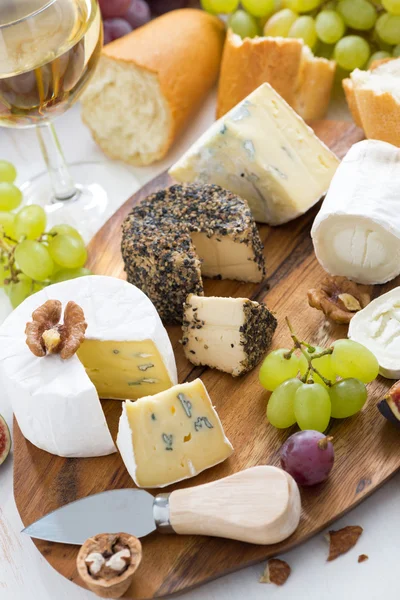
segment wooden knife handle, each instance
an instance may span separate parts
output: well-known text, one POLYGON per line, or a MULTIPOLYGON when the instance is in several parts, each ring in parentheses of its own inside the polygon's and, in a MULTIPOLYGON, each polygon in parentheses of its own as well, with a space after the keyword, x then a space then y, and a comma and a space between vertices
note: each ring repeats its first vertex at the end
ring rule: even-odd
POLYGON ((169 523, 177 534, 191 534, 215 536, 238 540, 256 544, 269 544, 276 543, 290 536, 297 527, 300 518, 301 506, 299 490, 294 480, 282 470, 271 466, 260 466, 251 468, 214 482, 199 486, 175 491, 169 496, 169 523))

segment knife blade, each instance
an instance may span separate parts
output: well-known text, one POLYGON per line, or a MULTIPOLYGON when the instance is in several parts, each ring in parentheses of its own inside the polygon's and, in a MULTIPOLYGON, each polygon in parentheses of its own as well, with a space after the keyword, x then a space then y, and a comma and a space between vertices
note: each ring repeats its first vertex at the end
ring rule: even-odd
POLYGON ((269 544, 276 543, 290 536, 298 526, 301 510, 301 500, 297 485, 293 478, 282 470, 272 466, 256 466, 213 482, 191 488, 177 490, 169 494, 160 494, 155 497, 142 489, 124 489, 107 491, 80 499, 57 509, 25 528, 23 532, 34 538, 55 542, 82 545, 88 538, 100 533, 112 533, 123 532, 141 538, 156 530, 162 533, 195 534, 223 537, 258 544, 269 544))

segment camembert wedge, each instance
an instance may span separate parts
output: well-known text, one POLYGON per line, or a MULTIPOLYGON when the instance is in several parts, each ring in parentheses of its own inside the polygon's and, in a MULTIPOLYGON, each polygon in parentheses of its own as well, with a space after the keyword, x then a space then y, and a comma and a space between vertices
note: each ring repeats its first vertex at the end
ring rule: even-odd
POLYGON ((117 445, 127 469, 137 486, 147 488, 162 487, 193 476, 223 461, 232 454, 233 448, 224 433, 221 422, 203 383, 198 379, 193 382, 181 384, 159 394, 142 398, 134 402, 128 401, 124 403, 118 432, 117 445))
POLYGON ((170 170, 171 176, 180 182, 215 183, 246 199, 256 221, 277 225, 287 222, 306 212, 324 195, 339 164, 339 159, 329 150, 300 117, 279 95, 269 84, 265 83, 209 128, 170 170))
POLYGON ((3 394, 9 399, 23 435, 36 446, 53 454, 69 457, 99 456, 114 452, 115 448, 98 397, 132 399, 169 388, 177 382, 176 366, 169 338, 153 305, 143 293, 132 285, 117 278, 100 276, 88 276, 50 286, 28 298, 9 316, 0 329, 0 372, 3 394), (26 344, 25 327, 32 319, 32 313, 49 299, 59 300, 64 308, 71 299, 82 308, 88 326, 84 340, 77 353, 65 360, 58 354, 52 354, 39 358, 32 353, 26 344))
POLYGON ((186 298, 183 325, 183 334, 182 343, 186 357, 195 365, 204 365, 224 371, 236 376, 244 374, 256 366, 263 356, 270 344, 277 325, 277 320, 264 304, 241 298, 204 297, 191 294, 186 298))

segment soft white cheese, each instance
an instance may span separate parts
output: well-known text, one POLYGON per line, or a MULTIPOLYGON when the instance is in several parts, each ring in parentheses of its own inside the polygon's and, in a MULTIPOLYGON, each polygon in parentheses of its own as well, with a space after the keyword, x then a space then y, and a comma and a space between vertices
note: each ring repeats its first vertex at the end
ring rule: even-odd
POLYGON ((49 299, 60 300, 64 308, 71 299, 82 307, 88 325, 86 338, 107 341, 153 340, 158 349, 173 383, 177 381, 175 361, 169 338, 154 307, 148 298, 133 285, 116 278, 100 276, 89 276, 50 286, 28 298, 9 316, 0 329, 0 375, 4 393, 11 403, 20 428, 24 436, 36 446, 53 454, 68 457, 84 457, 106 455, 116 451, 108 428, 97 392, 77 355, 63 361, 58 355, 51 355, 41 358, 34 356, 26 344, 25 325, 31 319, 33 311, 49 299))
POLYGON ((256 221, 277 225, 291 220, 304 213, 319 200, 327 190, 339 162, 338 158, 325 146, 297 113, 289 106, 269 84, 265 83, 209 128, 170 170, 170 175, 180 182, 193 182, 218 184, 247 200, 256 221))
POLYGON ((380 374, 389 379, 400 379, 400 287, 398 287, 379 297, 373 301, 362 310, 356 313, 350 322, 348 337, 366 346, 376 357, 379 363, 380 369, 380 374))
POLYGON ((354 145, 343 160, 333 179, 328 193, 314 222, 311 233, 317 258, 325 270, 332 275, 342 275, 362 284, 375 284, 387 282, 400 274, 400 212, 399 208, 400 188, 400 149, 385 142, 373 140, 366 140, 354 145))

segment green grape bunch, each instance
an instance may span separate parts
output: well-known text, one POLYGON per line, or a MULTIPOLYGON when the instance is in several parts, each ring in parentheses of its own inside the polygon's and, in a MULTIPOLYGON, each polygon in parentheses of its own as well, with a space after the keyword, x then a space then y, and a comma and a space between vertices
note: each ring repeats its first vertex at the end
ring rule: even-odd
POLYGON ((361 410, 367 399, 366 385, 378 377, 379 367, 376 357, 365 347, 357 342, 346 339, 337 340, 331 347, 325 349, 299 340, 294 333, 290 324, 287 320, 294 346, 290 349, 278 349, 268 354, 261 366, 259 373, 259 379, 262 386, 272 393, 268 401, 266 414, 269 422, 278 429, 284 429, 297 424, 301 430, 313 430, 323 433, 328 427, 331 417, 340 419, 352 416, 361 410))
POLYGON ((15 167, 7 161, 0 159, 0 284, 9 298, 11 304, 14 309, 29 296, 51 284, 90 274, 89 270, 84 267, 87 260, 87 251, 83 240, 77 229, 65 224, 56 225, 46 232, 47 221, 46 214, 41 206, 33 204, 19 208, 23 199, 21 191, 15 184, 17 173, 15 167))
POLYGON ((373 61, 383 59, 400 57, 400 0, 384 0, 380 2, 373 0, 241 0, 200 0, 204 10, 212 13, 228 15, 227 24, 241 38, 263 36, 281 37, 302 39, 317 56, 334 60, 346 74, 357 68, 361 69, 369 68, 373 61))

